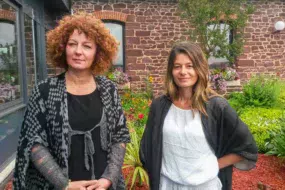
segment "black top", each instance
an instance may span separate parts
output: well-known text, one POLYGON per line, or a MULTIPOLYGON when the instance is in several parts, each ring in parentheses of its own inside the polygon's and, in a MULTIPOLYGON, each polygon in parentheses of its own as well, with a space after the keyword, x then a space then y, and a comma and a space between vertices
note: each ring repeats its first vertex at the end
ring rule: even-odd
MULTIPOLYGON (((103 173, 107 165, 107 152, 101 149, 101 144, 100 131, 100 127, 93 128, 101 121, 103 110, 103 105, 100 98, 100 94, 97 89, 90 94, 84 95, 74 95, 67 92, 69 122, 72 130, 81 131, 87 131, 92 130, 92 139, 94 143, 95 154, 93 155, 95 174, 96 179, 99 179, 103 173)), ((69 179, 73 181, 78 180, 91 180, 91 169, 87 170, 84 163, 85 155, 85 148, 84 135, 78 134, 71 137, 71 150, 68 162, 69 168, 69 179)), ((91 168, 91 161, 89 158, 89 164, 91 168)))

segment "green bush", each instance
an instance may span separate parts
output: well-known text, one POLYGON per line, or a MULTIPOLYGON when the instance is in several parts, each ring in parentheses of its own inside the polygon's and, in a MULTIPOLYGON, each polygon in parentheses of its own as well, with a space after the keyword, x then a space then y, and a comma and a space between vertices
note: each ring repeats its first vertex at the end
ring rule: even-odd
POLYGON ((137 133, 134 126, 134 122, 128 122, 128 126, 130 131, 131 143, 128 143, 126 149, 126 154, 124 160, 124 164, 122 168, 125 169, 129 168, 129 172, 126 180, 126 184, 130 185, 130 189, 134 189, 133 188, 136 182, 141 186, 145 184, 149 187, 149 180, 147 172, 144 169, 140 160, 139 155, 140 142, 141 138, 137 133))
POLYGON ((280 129, 281 124, 280 119, 282 116, 282 111, 281 109, 273 108, 269 109, 265 108, 249 108, 250 107, 243 109, 243 110, 240 115, 240 117, 248 126, 255 139, 256 142, 259 150, 259 152, 263 153, 268 151, 268 148, 265 146, 266 142, 270 142, 272 139, 271 135, 270 135, 269 131, 276 130, 280 129))
POLYGON ((239 114, 241 113, 243 108, 250 107, 255 107, 274 108, 272 107, 281 108, 285 109, 285 83, 280 82, 278 79, 269 79, 268 77, 262 76, 254 76, 248 83, 243 86, 243 88, 242 92, 234 92, 230 94, 229 93, 228 99, 229 103, 237 112, 239 114))
POLYGON ((144 129, 146 123, 149 110, 149 106, 151 102, 151 100, 146 97, 144 93, 136 93, 129 91, 125 91, 125 92, 121 97, 122 106, 128 121, 135 121, 135 126, 136 130, 141 127, 142 128, 144 129))
POLYGON ((228 100, 228 101, 232 108, 233 107, 235 109, 238 114, 240 114, 242 110, 242 109, 244 106, 244 97, 242 93, 238 92, 234 92, 230 94, 228 100))
POLYGON ((281 127, 280 129, 276 130, 272 130, 270 133, 272 140, 272 141, 267 143, 266 146, 269 150, 266 154, 269 155, 275 155, 285 160, 285 114, 284 112, 283 118, 280 119, 281 127))
POLYGON ((285 109, 285 82, 281 82, 283 83, 280 83, 280 93, 278 98, 278 102, 277 106, 281 108, 281 109, 285 109))
POLYGON ((280 91, 280 83, 277 79, 269 78, 265 76, 256 76, 252 78, 251 79, 247 84, 243 86, 243 99, 241 103, 244 105, 248 106, 261 107, 265 107, 269 108, 273 107, 277 104, 280 91))

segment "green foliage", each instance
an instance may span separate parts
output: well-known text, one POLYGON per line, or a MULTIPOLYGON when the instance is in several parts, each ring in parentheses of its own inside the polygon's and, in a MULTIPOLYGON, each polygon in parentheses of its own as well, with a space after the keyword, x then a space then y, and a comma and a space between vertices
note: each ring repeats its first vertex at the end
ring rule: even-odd
POLYGON ((235 92, 230 94, 229 97, 229 102, 232 107, 239 113, 244 107, 260 107, 271 108, 276 107, 280 108, 285 107, 285 90, 282 90, 282 93, 280 93, 280 89, 284 89, 281 87, 285 85, 285 84, 276 79, 263 76, 256 76, 251 78, 251 79, 248 83, 243 86, 243 90, 242 93, 235 92))
POLYGON ((281 109, 285 109, 285 82, 281 82, 283 83, 280 83, 280 91, 277 102, 277 107, 280 107, 281 109))
POLYGON ((256 76, 251 78, 251 80, 247 84, 243 86, 243 90, 244 100, 243 104, 248 106, 261 107, 266 107, 270 108, 275 106, 278 100, 280 89, 280 82, 276 79, 263 76, 256 76))
POLYGON ((149 76, 149 74, 148 74, 146 79, 145 80, 145 86, 146 84, 145 91, 143 93, 147 99, 153 99, 153 77, 149 76))
POLYGON ((245 106, 243 105, 244 103, 244 97, 242 93, 238 92, 234 92, 230 94, 229 97, 228 101, 232 108, 233 107, 235 109, 238 114, 241 114, 239 113, 243 110, 241 109, 245 106))
POLYGON ((280 129, 281 124, 280 119, 282 116, 282 111, 281 109, 273 108, 269 109, 265 108, 256 108, 252 107, 252 108, 249 107, 244 109, 240 115, 241 120, 245 122, 248 126, 250 130, 253 135, 258 147, 259 151, 259 152, 263 153, 268 151, 268 147, 265 146, 266 142, 271 142, 272 138, 270 135, 269 131, 272 131, 280 129))
POLYGON ((147 120, 147 116, 149 111, 149 107, 151 103, 151 101, 148 96, 144 93, 136 93, 129 91, 125 91, 123 95, 121 96, 123 109, 128 121, 128 125, 130 132, 131 139, 131 143, 127 144, 126 152, 123 169, 128 169, 129 171, 126 181, 131 187, 131 189, 134 188, 135 183, 142 185, 144 184, 149 185, 149 181, 147 172, 143 169, 142 164, 140 161, 139 156, 140 141, 142 137, 145 127, 147 120))
POLYGON ((182 13, 181 17, 187 19, 194 29, 190 30, 191 39, 194 41, 199 41, 207 57, 211 55, 215 57, 224 57, 228 59, 232 64, 236 57, 240 55, 242 52, 244 42, 243 33, 249 14, 252 14, 254 10, 253 6, 249 4, 246 0, 179 0, 179 7, 182 13), (229 45, 227 35, 229 31, 234 31, 233 40, 229 45), (221 28, 220 21, 229 26, 221 28), (211 25, 213 29, 209 29, 208 25, 211 25))
POLYGON ((146 184, 149 185, 149 181, 147 172, 144 169, 140 160, 139 155, 140 142, 141 138, 137 133, 133 122, 128 122, 128 126, 130 130, 131 143, 128 143, 126 149, 126 154, 125 156, 123 169, 127 169, 128 168, 130 172, 128 174, 126 181, 127 184, 130 184, 130 187, 132 190, 136 182, 140 185, 146 184))
POLYGON ((128 120, 133 121, 135 122, 136 128, 144 128, 145 124, 146 124, 148 112, 149 110, 149 106, 151 102, 151 100, 147 98, 146 97, 144 93, 134 93, 130 91, 125 91, 125 93, 121 96, 123 109, 128 120))
POLYGON ((117 84, 125 84, 129 82, 129 77, 126 73, 125 74, 121 68, 111 68, 110 71, 109 71, 105 74, 107 77, 108 78, 117 84))
POLYGON ((276 155, 284 160, 285 160, 285 111, 284 114, 282 118, 280 120, 281 128, 279 129, 270 131, 270 134, 272 141, 267 143, 266 146, 270 151, 269 151, 265 154, 272 155, 276 155))

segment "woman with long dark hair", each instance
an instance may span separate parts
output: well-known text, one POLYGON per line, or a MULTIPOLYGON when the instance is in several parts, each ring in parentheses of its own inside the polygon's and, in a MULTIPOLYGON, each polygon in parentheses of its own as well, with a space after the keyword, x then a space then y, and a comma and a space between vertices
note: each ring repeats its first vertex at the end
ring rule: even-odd
POLYGON ((233 166, 243 170, 248 170, 254 167, 257 160, 257 148, 254 140, 248 128, 239 118, 237 114, 230 106, 227 101, 211 89, 209 81, 209 69, 208 64, 201 49, 198 45, 186 42, 182 42, 175 45, 172 49, 169 56, 166 77, 166 94, 159 97, 152 102, 146 127, 141 141, 140 156, 143 166, 149 174, 150 186, 151 190, 166 190, 170 189, 183 190, 230 190, 232 185, 232 174, 233 166))

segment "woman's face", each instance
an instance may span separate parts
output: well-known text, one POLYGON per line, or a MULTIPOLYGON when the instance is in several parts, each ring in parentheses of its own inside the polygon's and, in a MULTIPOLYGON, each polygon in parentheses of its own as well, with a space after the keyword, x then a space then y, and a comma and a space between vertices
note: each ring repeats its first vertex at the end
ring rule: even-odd
POLYGON ((177 54, 175 59, 173 68, 172 73, 174 80, 175 84, 180 88, 192 88, 196 83, 198 79, 198 76, 195 70, 194 69, 193 64, 188 55, 187 55, 183 53, 179 53, 181 54, 177 54))
POLYGON ((69 38, 66 47, 66 56, 68 67, 73 69, 76 70, 86 70, 90 69, 94 61, 96 53, 96 49, 97 47, 94 41, 88 38, 87 37, 82 31, 80 34, 78 30, 75 30, 69 38))

